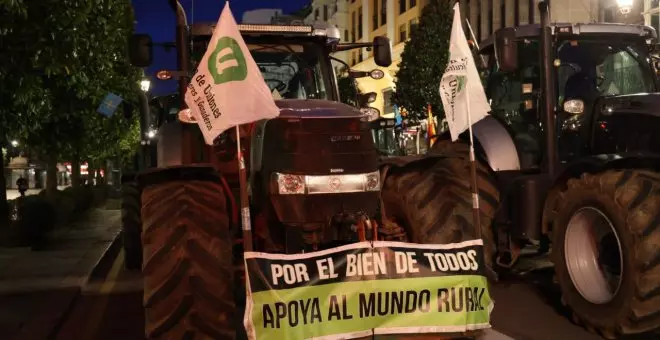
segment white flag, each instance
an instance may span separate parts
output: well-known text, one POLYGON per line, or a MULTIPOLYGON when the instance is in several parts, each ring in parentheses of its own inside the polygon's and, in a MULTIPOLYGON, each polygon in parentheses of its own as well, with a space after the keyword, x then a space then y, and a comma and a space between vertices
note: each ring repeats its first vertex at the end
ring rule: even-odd
POLYGON ((185 97, 185 101, 190 109, 193 116, 199 125, 207 144, 211 145, 216 137, 231 127, 263 119, 275 118, 280 112, 262 75, 240 34, 238 27, 227 2, 222 12, 211 39, 208 48, 198 66, 197 71, 188 87, 185 97))
POLYGON ((461 24, 459 4, 454 5, 454 16, 450 42, 450 60, 441 80, 439 90, 452 140, 456 141, 461 133, 470 127, 469 120, 474 124, 486 116, 490 109, 474 60, 461 24))

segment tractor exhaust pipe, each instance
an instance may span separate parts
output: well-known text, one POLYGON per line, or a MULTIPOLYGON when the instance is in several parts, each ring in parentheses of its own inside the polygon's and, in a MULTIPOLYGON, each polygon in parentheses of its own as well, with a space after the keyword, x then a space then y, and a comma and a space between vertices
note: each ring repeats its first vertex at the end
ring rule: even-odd
POLYGON ((545 132, 545 151, 544 167, 551 180, 556 177, 558 165, 558 158, 556 148, 556 127, 555 104, 556 98, 555 94, 554 67, 554 53, 550 23, 550 13, 549 0, 539 2, 541 22, 540 43, 541 41, 541 62, 542 106, 541 108, 543 125, 545 132))
MULTIPOLYGON (((188 108, 184 100, 187 87, 190 65, 190 61, 189 57, 190 51, 190 43, 188 29, 187 17, 184 8, 179 0, 169 0, 170 7, 175 11, 176 17, 176 38, 177 60, 177 67, 183 76, 179 77, 178 81, 179 95, 179 112, 188 108)), ((192 157, 194 145, 190 127, 185 125, 180 127, 182 129, 181 134, 181 145, 180 149, 181 155, 181 164, 190 164, 194 162, 192 157)))
MULTIPOLYGON (((189 60, 187 18, 184 8, 178 0, 170 0, 169 3, 176 15, 176 37, 177 59, 177 69, 187 76, 189 69, 189 60)), ((187 85, 187 81, 186 77, 179 77, 179 94, 182 99, 185 95, 187 85)), ((180 104, 180 110, 187 108, 185 102, 181 99, 180 104)))

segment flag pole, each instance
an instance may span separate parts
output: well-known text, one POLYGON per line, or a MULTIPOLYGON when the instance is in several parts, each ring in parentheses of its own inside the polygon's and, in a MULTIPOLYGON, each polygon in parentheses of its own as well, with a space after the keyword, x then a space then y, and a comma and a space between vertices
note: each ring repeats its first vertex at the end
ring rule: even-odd
POLYGON ((477 171, 476 157, 475 157, 473 133, 471 115, 470 100, 469 91, 465 91, 467 106, 466 104, 467 112, 469 139, 470 140, 469 147, 470 166, 472 197, 473 215, 473 219, 475 230, 475 235, 477 239, 482 239, 479 202, 479 195, 477 171))
POLYGON ((249 201, 247 186, 247 176, 245 162, 240 140, 241 138, 239 125, 236 125, 237 151, 237 156, 239 171, 240 202, 241 210, 241 221, 244 252, 248 252, 253 250, 252 234, 249 201))
MULTIPOLYGON (((470 97, 470 90, 465 91, 467 105, 466 103, 469 137, 469 148, 470 170, 470 178, 472 195, 473 217, 473 221, 475 229, 475 235, 477 239, 482 239, 479 202, 479 195, 476 158, 475 155, 471 114, 470 97)), ((473 38, 478 49, 478 43, 467 18, 465 18, 469 31, 473 38)), ((460 0, 459 0, 454 3, 460 5, 460 0)))

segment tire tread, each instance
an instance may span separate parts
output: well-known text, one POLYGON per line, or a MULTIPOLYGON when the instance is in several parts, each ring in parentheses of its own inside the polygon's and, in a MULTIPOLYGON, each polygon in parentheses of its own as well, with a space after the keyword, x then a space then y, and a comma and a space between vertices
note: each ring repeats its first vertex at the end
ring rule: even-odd
POLYGON ((143 202, 142 217, 144 221, 143 241, 145 254, 144 274, 145 290, 144 302, 146 318, 145 334, 147 338, 233 339, 235 335, 233 320, 235 309, 232 287, 233 275, 229 219, 224 192, 220 183, 204 181, 176 181, 148 187, 144 190, 142 197, 143 202))
MULTIPOLYGON (((630 251, 634 262, 634 291, 631 300, 624 305, 627 310, 620 311, 622 316, 611 322, 591 320, 588 316, 573 314, 587 329, 592 328, 602 335, 611 338, 612 334, 623 335, 646 333, 657 329, 660 325, 660 227, 660 174, 646 170, 626 169, 628 170, 609 170, 596 174, 584 174, 579 178, 569 179, 567 189, 560 194, 565 197, 571 197, 573 192, 587 190, 603 193, 611 196, 620 209, 625 212, 627 231, 632 234, 633 247, 630 251)), ((566 200, 557 200, 558 206, 556 210, 559 211, 566 207, 566 200)), ((563 256, 554 256, 555 266, 561 265, 556 261, 563 261, 563 256)), ((564 294, 568 307, 571 307, 570 299, 564 294)), ((555 232, 560 229, 555 225, 555 232)))

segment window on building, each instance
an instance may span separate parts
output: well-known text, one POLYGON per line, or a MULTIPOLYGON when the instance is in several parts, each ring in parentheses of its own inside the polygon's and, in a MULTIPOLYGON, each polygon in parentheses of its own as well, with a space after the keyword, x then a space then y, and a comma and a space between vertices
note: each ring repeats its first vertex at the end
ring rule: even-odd
POLYGON ((414 32, 415 32, 418 26, 419 20, 418 18, 414 18, 410 21, 410 25, 409 34, 408 32, 409 37, 411 37, 413 33, 414 32))
POLYGON ((352 30, 351 37, 351 42, 356 42, 356 12, 352 12, 351 15, 351 32, 352 30))
POLYGON ((389 114, 394 112, 393 93, 394 95, 393 89, 389 88, 382 91, 383 98, 384 104, 383 108, 384 110, 383 114, 389 114))
POLYGON ((506 27, 506 6, 504 1, 502 1, 500 5, 500 28, 502 28, 506 27))
POLYGON ((353 51, 351 53, 351 66, 355 65, 356 63, 356 53, 357 52, 353 51))
POLYGON ((482 39, 482 23, 481 8, 480 10, 481 4, 479 4, 478 12, 477 17, 477 33, 476 33, 478 41, 481 41, 482 39))
POLYGON ((471 5, 470 0, 467 0, 465 3, 465 16, 466 20, 468 20, 472 25, 471 20, 471 5))
POLYGON ((387 22, 387 0, 383 0, 381 1, 380 16, 380 23, 381 25, 385 25, 387 22))
POLYGON ((529 24, 534 24, 535 22, 535 11, 536 1, 534 0, 529 0, 528 9, 529 10, 528 14, 528 18, 529 24))
POLYGON ((416 2, 418 1, 414 0, 410 0, 410 2, 409 9, 414 8, 416 6, 416 2))
POLYGON ((315 9, 314 16, 315 21, 319 20, 319 9, 317 9, 319 8, 315 9))
POLYGON ((407 38, 407 32, 406 25, 404 24, 399 26, 399 37, 398 42, 405 42, 407 38))
POLYGON ((514 0, 514 26, 516 27, 520 26, 520 0, 514 0))
POLYGON ((362 32, 363 28, 362 21, 363 14, 362 7, 359 7, 358 10, 357 19, 356 17, 357 23, 357 37, 358 39, 362 39, 362 32))
POLYGON ((489 35, 493 34, 493 0, 488 0, 488 16, 486 19, 486 31, 488 35, 489 35))
POLYGON ((359 49, 358 56, 358 62, 362 62, 363 60, 363 50, 361 49, 359 49))
POLYGON ((379 27, 378 22, 379 15, 378 14, 378 8, 379 0, 373 0, 373 13, 374 13, 372 17, 372 30, 376 30, 379 27))
POLYGON ((605 8, 604 18, 604 22, 614 22, 614 9, 612 8, 607 8, 606 10, 605 8))
POLYGON ((323 18, 324 22, 327 22, 328 20, 328 5, 324 5, 323 8, 323 18))
POLYGON ((399 0, 399 13, 401 14, 405 12, 406 12, 406 1, 408 0, 399 0))
POLYGON ((344 32, 344 41, 348 42, 349 40, 349 33, 348 29, 345 29, 344 32))

